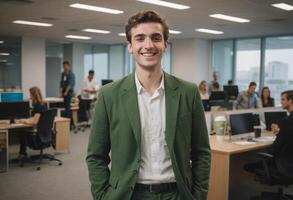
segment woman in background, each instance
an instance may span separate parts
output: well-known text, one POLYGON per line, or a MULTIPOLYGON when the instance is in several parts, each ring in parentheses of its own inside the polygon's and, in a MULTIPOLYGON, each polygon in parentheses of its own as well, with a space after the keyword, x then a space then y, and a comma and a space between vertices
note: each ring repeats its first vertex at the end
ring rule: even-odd
POLYGON ((201 81, 198 87, 200 94, 202 100, 207 99, 209 99, 209 95, 207 91, 207 83, 204 79, 203 81, 201 81))
POLYGON ((274 107, 275 105, 274 100, 275 99, 270 96, 270 91, 268 87, 266 86, 264 87, 263 88, 261 94, 261 99, 262 107, 274 107))
MULTIPOLYGON (((41 113, 47 111, 47 106, 43 99, 40 89, 37 87, 33 87, 29 89, 30 94, 30 98, 32 102, 32 108, 33 106, 32 113, 32 117, 25 119, 21 119, 16 122, 18 123, 22 123, 32 125, 37 125, 39 121, 41 113)), ((23 159, 23 158, 27 157, 26 149, 27 143, 27 134, 23 134, 25 133, 21 134, 20 142, 19 159, 23 159)))

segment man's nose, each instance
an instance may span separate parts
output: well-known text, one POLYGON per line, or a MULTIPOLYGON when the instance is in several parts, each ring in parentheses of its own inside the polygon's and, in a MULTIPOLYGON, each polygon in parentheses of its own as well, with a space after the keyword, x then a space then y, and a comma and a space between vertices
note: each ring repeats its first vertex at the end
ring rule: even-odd
POLYGON ((154 44, 151 38, 146 38, 145 43, 145 48, 150 48, 154 47, 154 44))

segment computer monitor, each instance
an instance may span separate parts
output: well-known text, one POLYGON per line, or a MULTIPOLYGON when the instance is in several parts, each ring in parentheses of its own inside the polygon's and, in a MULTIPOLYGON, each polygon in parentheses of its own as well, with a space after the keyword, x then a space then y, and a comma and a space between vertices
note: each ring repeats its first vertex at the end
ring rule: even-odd
POLYGON ((28 118, 30 115, 30 108, 29 103, 28 101, 25 101, 21 102, 1 102, 0 105, 0 119, 5 120, 3 119, 8 119, 12 121, 13 123, 13 120, 23 118, 28 118))
POLYGON ((251 113, 242 113, 240 114, 232 114, 229 116, 231 133, 231 140, 235 140, 243 138, 252 137, 254 136, 254 131, 253 127, 254 125, 253 118, 253 114, 251 113))
POLYGON ((226 95, 229 100, 232 100, 237 98, 239 93, 238 86, 236 85, 224 85, 223 88, 226 95))
POLYGON ((210 107, 217 106, 218 106, 222 109, 225 110, 233 110, 233 102, 231 102, 223 100, 210 100, 209 103, 210 103, 210 107))
POLYGON ((274 123, 278 124, 281 120, 287 116, 287 112, 283 111, 278 111, 274 112, 266 112, 264 113, 265 117, 266 129, 270 131, 271 131, 271 124, 274 123))
POLYGON ((225 95, 224 91, 212 91, 210 96, 209 100, 225 100, 225 95))
POLYGON ((112 82, 114 81, 110 79, 102 79, 101 83, 102 81, 102 86, 112 82))
POLYGON ((211 107, 210 109, 210 101, 205 99, 203 101, 202 99, 203 108, 204 106, 204 111, 210 111, 211 107))
POLYGON ((6 93, 1 93, 1 102, 19 102, 23 101, 23 93, 19 92, 4 92, 6 93))

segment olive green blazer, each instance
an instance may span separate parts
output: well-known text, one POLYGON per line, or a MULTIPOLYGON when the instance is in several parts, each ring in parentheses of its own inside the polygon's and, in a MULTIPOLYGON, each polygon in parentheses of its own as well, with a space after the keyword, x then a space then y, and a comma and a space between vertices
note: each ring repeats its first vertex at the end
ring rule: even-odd
MULTIPOLYGON (((86 159, 89 171, 89 176, 91 184, 92 195, 95 200, 130 200, 137 179, 141 155, 140 144, 141 140, 140 119, 135 81, 135 76, 132 74, 120 80, 107 85, 101 88, 96 104, 91 133, 89 138, 88 151, 86 159), (108 168, 109 164, 111 160, 111 169, 108 168)), ((186 82, 164 72, 166 108, 166 127, 165 136, 170 155, 178 189, 182 200, 201 200, 206 199, 208 187, 210 168, 210 148, 204 113, 199 93, 196 85, 186 82)))

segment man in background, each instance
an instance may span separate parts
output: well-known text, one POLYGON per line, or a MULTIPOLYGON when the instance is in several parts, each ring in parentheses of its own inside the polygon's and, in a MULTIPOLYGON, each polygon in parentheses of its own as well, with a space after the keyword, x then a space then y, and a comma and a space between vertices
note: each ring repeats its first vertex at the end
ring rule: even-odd
POLYGON ((94 78, 94 74, 95 74, 94 70, 89 70, 87 78, 84 81, 83 89, 82 90, 81 94, 81 98, 87 100, 94 100, 96 98, 97 92, 99 87, 94 78))
POLYGON ((254 82, 250 82, 249 86, 247 90, 240 93, 237 98, 236 103, 236 108, 238 109, 242 109, 257 108, 261 107, 260 104, 260 102, 255 92, 257 84, 254 82))
POLYGON ((75 77, 74 73, 70 70, 70 64, 68 61, 64 61, 63 64, 63 71, 61 75, 60 86, 60 91, 59 89, 60 97, 63 97, 64 101, 65 113, 65 117, 72 119, 71 112, 71 100, 73 96, 75 83, 75 77))

